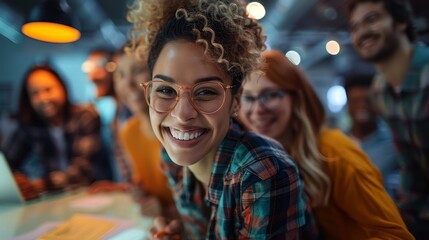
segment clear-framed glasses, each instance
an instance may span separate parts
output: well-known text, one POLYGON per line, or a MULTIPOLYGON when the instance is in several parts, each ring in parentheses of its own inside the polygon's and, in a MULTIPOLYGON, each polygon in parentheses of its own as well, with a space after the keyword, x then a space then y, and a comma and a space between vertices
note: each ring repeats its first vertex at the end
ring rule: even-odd
POLYGON ((144 88, 145 98, 149 106, 158 113, 164 113, 169 112, 174 109, 180 99, 184 94, 185 91, 189 93, 188 98, 195 109, 200 112, 206 114, 212 114, 218 111, 223 105, 225 101, 227 89, 233 88, 233 86, 224 84, 218 81, 210 81, 198 83, 192 86, 185 86, 159 79, 155 79, 150 81, 139 84, 144 88))
POLYGON ((282 98, 286 95, 286 91, 282 90, 275 90, 271 91, 265 92, 257 96, 253 96, 244 94, 241 97, 241 107, 244 111, 249 112, 247 111, 252 111, 254 104, 258 100, 262 107, 268 110, 273 110, 280 105, 281 101, 282 98))

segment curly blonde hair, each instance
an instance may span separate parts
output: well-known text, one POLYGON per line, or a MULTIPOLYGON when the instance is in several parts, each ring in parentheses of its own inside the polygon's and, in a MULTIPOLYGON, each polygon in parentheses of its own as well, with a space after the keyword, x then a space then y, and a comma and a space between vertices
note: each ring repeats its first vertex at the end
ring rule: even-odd
POLYGON ((148 52, 148 64, 151 74, 155 63, 162 49, 168 42, 181 39, 195 42, 204 47, 206 56, 212 61, 218 63, 223 70, 232 76, 233 84, 240 86, 243 79, 253 70, 258 68, 261 63, 261 53, 265 48, 265 37, 261 25, 255 20, 248 17, 246 13, 244 4, 239 0, 177 0, 173 1, 167 0, 136 0, 128 14, 128 20, 134 24, 132 32, 133 48, 139 57, 144 56, 148 52))

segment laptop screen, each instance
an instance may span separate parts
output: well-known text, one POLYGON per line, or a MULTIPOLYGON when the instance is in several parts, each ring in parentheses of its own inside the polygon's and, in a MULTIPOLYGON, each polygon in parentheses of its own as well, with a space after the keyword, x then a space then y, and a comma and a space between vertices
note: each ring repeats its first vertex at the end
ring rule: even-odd
POLYGON ((11 170, 3 153, 1 151, 0 153, 0 204, 17 204, 24 203, 25 201, 18 187, 14 178, 11 170))

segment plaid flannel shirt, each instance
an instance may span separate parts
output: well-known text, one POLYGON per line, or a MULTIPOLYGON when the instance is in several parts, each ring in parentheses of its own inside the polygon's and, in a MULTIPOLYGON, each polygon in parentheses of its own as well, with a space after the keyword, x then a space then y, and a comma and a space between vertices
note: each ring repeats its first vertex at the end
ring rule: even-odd
POLYGON ((403 191, 403 195, 400 203, 400 207, 405 210, 410 210, 418 213, 423 209, 429 210, 429 48, 421 44, 416 44, 409 70, 399 89, 394 89, 381 74, 377 74, 373 87, 375 103, 381 115, 386 121, 391 129, 395 145, 398 151, 401 170, 401 187, 403 191))
POLYGON ((281 147, 272 141, 250 132, 243 132, 237 122, 232 122, 228 133, 218 148, 212 169, 207 193, 202 186, 187 168, 176 165, 171 161, 167 153, 163 150, 164 167, 175 196, 176 205, 181 215, 189 239, 252 239, 270 239, 274 238, 287 239, 299 239, 299 230, 305 224, 304 209, 305 205, 302 195, 302 187, 297 168, 291 159, 286 155, 281 147))
MULTIPOLYGON (((64 126, 64 134, 66 146, 66 155, 68 162, 67 169, 63 172, 66 174, 69 184, 86 185, 93 181, 93 168, 92 163, 100 157, 104 157, 101 154, 100 121, 99 117, 94 108, 90 106, 82 106, 72 105, 67 115, 64 126)), ((21 123, 12 135, 3 150, 12 169, 16 170, 20 170, 30 153, 34 153, 41 164, 43 169, 43 174, 47 182, 48 189, 50 185, 49 173, 53 171, 61 171, 58 148, 56 148, 47 126, 39 125, 29 125, 21 123)))

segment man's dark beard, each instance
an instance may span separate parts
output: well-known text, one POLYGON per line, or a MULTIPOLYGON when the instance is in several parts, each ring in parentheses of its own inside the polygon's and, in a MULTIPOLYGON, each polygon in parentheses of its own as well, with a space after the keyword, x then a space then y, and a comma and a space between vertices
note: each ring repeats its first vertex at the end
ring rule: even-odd
POLYGON ((394 53, 399 47, 399 43, 397 39, 393 37, 389 38, 386 38, 384 45, 379 51, 372 55, 364 57, 365 56, 361 56, 361 58, 367 61, 375 63, 380 62, 382 62, 391 57, 394 53))
MULTIPOLYGON (((366 56, 366 57, 359 54, 362 59, 366 61, 368 61, 374 63, 382 62, 391 57, 399 47, 399 41, 398 37, 394 34, 396 27, 394 25, 392 30, 389 34, 385 35, 384 42, 382 48, 377 52, 376 52, 372 55, 366 56)), ((361 38, 372 37, 370 36, 362 36, 361 38)))

